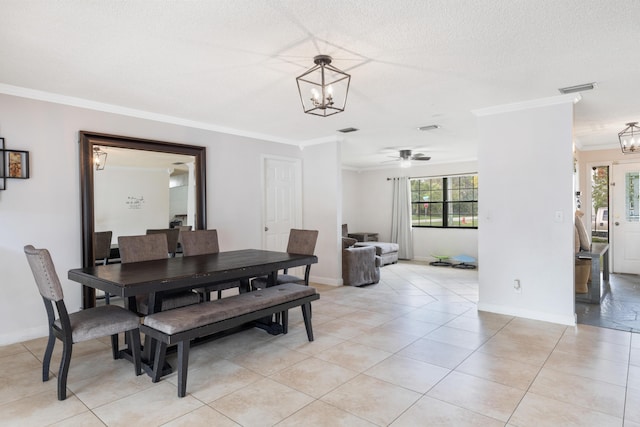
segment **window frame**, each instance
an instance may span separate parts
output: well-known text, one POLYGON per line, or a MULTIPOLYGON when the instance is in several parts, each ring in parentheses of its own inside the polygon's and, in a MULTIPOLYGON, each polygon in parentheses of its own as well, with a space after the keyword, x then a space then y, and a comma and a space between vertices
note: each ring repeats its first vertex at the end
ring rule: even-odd
MULTIPOLYGON (((411 199, 411 208, 412 216, 411 223, 413 228, 455 229, 478 229, 478 173, 467 173, 462 174, 439 176, 410 177, 411 199), (432 225, 433 214, 429 215, 429 224, 416 224, 414 218, 414 205, 426 204, 425 200, 414 200, 414 193, 413 181, 428 181, 441 181, 440 190, 434 190, 442 193, 442 200, 428 200, 429 205, 441 205, 440 222, 443 225, 432 225), (450 224, 450 218, 454 213, 449 214, 453 204, 471 204, 471 209, 472 215, 475 219, 475 225, 450 224), (454 189, 450 182, 454 178, 462 178, 465 177, 472 177, 475 186, 471 188, 460 188, 454 189), (456 200, 452 197, 451 191, 473 190, 473 198, 470 200, 456 200)), ((426 193, 430 193, 434 191, 430 185, 428 190, 424 190, 424 193, 418 188, 418 195, 426 193)), ((418 218, 420 218, 420 209, 418 209, 418 218)))

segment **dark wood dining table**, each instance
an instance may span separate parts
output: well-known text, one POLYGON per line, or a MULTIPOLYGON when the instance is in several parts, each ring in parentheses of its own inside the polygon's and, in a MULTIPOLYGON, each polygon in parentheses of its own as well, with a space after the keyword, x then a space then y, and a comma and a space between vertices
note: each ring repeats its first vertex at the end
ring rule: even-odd
MULTIPOLYGON (((236 280, 246 280, 256 276, 271 275, 274 281, 278 270, 317 263, 317 256, 252 249, 222 252, 215 254, 171 258, 133 263, 100 265, 69 270, 68 278, 81 284, 125 298, 148 294, 148 295, 159 294, 163 292, 198 288, 210 284, 228 282, 236 280)), ((159 301, 149 307, 154 312, 158 311, 159 301)))
POLYGON ((163 292, 192 289, 233 281, 240 281, 240 292, 247 292, 250 278, 267 275, 270 283, 274 284, 279 270, 317 263, 317 256, 253 249, 247 249, 194 256, 169 258, 142 262, 110 264, 68 270, 68 279, 92 288, 98 289, 131 301, 138 295, 149 295, 149 314, 160 311, 163 292))

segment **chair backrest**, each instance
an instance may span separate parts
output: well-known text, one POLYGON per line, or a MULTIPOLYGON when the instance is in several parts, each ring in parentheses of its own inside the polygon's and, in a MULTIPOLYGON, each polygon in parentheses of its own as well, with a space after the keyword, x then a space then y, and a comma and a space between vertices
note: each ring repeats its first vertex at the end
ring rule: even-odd
POLYGON ((182 245, 182 237, 183 233, 188 232, 192 230, 192 226, 190 225, 183 226, 181 225, 179 226, 173 227, 179 230, 178 240, 178 244, 182 245))
POLYGON ((318 235, 318 230, 311 230, 291 229, 290 231, 287 252, 306 255, 313 255, 318 235))
POLYGON ((63 291, 54 265, 49 252, 47 249, 37 249, 31 245, 26 245, 24 250, 38 288, 41 295, 46 299, 52 301, 59 301, 63 300, 63 291))
POLYGON ((168 251, 172 256, 176 254, 178 241, 180 230, 176 228, 172 229, 147 229, 146 232, 147 235, 154 234, 164 234, 166 235, 168 251))
POLYGON ((153 260, 167 258, 168 254, 168 250, 166 234, 162 233, 158 234, 152 234, 136 236, 119 236, 118 240, 121 262, 126 263, 153 260))
POLYGON ((182 233, 182 240, 183 256, 190 256, 206 254, 214 254, 219 252, 219 248, 217 230, 199 230, 182 233))
POLYGON ((348 237, 348 225, 346 224, 342 224, 342 237, 348 237))
POLYGON ((96 261, 100 260, 105 262, 109 258, 111 249, 112 231, 103 231, 101 232, 95 232, 93 242, 94 253, 94 257, 96 261))

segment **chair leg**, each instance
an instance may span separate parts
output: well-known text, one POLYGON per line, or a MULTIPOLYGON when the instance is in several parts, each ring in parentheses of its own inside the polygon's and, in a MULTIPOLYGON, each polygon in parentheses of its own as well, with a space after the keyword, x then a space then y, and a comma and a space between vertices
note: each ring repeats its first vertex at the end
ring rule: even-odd
POLYGON ((118 340, 119 340, 118 334, 112 334, 111 337, 112 351, 113 359, 116 360, 120 358, 119 349, 119 344, 118 340))
POLYGON ((301 307, 305 326, 308 338, 310 342, 314 340, 312 327, 311 320, 311 302, 304 304, 301 307))
POLYGON ((190 340, 184 340, 177 343, 178 351, 178 397, 184 397, 186 394, 186 389, 188 368, 188 364, 190 344, 190 340))
POLYGON ((72 353, 72 349, 73 343, 63 340, 63 350, 61 362, 59 370, 58 379, 58 400, 66 400, 66 389, 67 379, 70 363, 72 353))
POLYGON ((133 357, 135 374, 137 376, 141 375, 141 347, 140 334, 139 329, 133 329, 135 330, 128 331, 127 334, 129 337, 129 348, 131 352, 133 357))
POLYGON ((50 331, 48 340, 44 356, 42 374, 43 382, 48 381, 49 379, 50 362, 51 360, 52 354, 55 344, 56 339, 52 331, 50 331))

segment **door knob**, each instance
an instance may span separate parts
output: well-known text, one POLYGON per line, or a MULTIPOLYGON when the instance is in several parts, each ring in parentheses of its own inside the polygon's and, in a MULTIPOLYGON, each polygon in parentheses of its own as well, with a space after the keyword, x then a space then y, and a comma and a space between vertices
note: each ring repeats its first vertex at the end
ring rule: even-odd
POLYGON ((265 226, 264 229, 265 233, 266 232, 269 230, 268 227, 265 226))
POLYGON ((613 223, 617 226, 618 226, 621 224, 618 222, 613 223))

